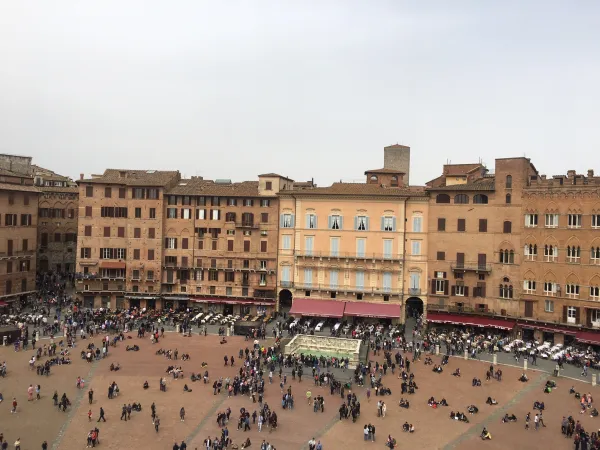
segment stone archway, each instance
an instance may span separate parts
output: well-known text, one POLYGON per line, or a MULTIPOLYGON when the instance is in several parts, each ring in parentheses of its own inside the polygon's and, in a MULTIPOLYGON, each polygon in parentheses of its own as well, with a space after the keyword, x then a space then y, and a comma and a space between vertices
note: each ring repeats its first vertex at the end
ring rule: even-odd
POLYGON ((279 309, 280 311, 285 310, 287 310, 286 311, 290 309, 292 305, 292 301, 293 297, 291 291, 287 289, 282 289, 279 293, 279 309))
POLYGON ((418 297, 411 297, 406 300, 405 305, 405 317, 406 319, 414 317, 414 313, 423 314, 424 310, 424 302, 418 297))

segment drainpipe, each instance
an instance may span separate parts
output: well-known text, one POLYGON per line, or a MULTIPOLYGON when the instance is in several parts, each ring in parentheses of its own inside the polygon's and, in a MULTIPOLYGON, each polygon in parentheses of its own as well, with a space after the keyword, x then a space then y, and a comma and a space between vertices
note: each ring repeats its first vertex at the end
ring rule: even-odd
POLYGON ((404 211, 403 216, 404 216, 403 239, 403 249, 402 262, 402 266, 401 275, 402 273, 401 282, 401 296, 400 294, 401 302, 401 310, 403 314, 402 317, 402 323, 406 322, 405 321, 404 293, 405 281, 405 269, 406 263, 405 265, 406 255, 406 235, 407 219, 406 215, 407 209, 407 199, 405 197, 403 207, 404 205, 404 211))

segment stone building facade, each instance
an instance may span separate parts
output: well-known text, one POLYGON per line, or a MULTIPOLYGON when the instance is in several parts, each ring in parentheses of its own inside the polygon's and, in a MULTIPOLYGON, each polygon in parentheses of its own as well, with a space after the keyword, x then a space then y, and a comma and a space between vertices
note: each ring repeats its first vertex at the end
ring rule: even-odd
POLYGON ((161 289, 163 253, 163 220, 165 193, 180 181, 180 173, 175 171, 133 170, 107 169, 104 174, 78 180, 79 194, 76 297, 87 307, 101 307, 122 308, 130 305, 154 307, 160 299, 161 289))
POLYGON ((35 252, 37 247, 38 199, 40 192, 34 185, 33 177, 6 169, 0 168, 0 308, 8 306, 13 301, 26 298, 30 294, 35 293, 36 273, 36 263, 35 252))
POLYGON ((36 187, 40 190, 38 215, 39 215, 37 258, 37 268, 39 272, 73 273, 75 269, 77 245, 78 198, 79 190, 76 184, 69 178, 34 165, 34 179, 36 187))
POLYGON ((393 169, 386 168, 365 171, 366 179, 364 183, 334 183, 331 187, 301 186, 279 192, 280 199, 278 284, 280 308, 292 305, 292 314, 302 306, 307 315, 320 316, 325 309, 332 307, 338 312, 331 317, 354 316, 367 316, 403 321, 407 302, 422 310, 427 301, 427 239, 426 232, 428 201, 426 192, 421 188, 411 188, 404 184, 404 173, 393 169))
POLYGON ((519 314, 523 317, 537 320, 600 328, 600 177, 594 175, 594 171, 590 170, 585 174, 577 174, 573 169, 565 175, 556 175, 550 178, 534 174, 523 191, 522 210, 523 235, 521 252, 524 260, 521 265, 522 290, 519 314))

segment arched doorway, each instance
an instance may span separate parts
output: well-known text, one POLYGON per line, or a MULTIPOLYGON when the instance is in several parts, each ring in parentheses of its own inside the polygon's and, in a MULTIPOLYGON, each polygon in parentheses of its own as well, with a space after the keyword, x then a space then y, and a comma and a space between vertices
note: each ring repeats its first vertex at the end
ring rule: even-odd
POLYGON ((292 304, 292 294, 288 289, 284 289, 280 291, 279 296, 279 308, 281 312, 285 311, 286 312, 291 308, 292 304))
POLYGON ((405 307, 405 318, 407 319, 412 317, 413 319, 417 314, 419 315, 423 314, 424 308, 424 303, 420 298, 416 297, 411 297, 406 300, 405 307))

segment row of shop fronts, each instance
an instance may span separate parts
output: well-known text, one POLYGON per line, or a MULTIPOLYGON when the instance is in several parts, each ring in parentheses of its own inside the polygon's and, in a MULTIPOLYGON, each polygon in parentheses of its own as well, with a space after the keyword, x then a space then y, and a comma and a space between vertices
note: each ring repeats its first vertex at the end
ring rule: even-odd
POLYGON ((567 346, 576 343, 591 345, 600 345, 600 331, 595 331, 575 326, 570 326, 520 319, 457 314, 429 311, 427 315, 427 323, 438 325, 461 325, 488 330, 500 330, 513 338, 528 341, 549 342, 553 345, 560 344, 567 346))
POLYGON ((238 298, 167 296, 141 296, 127 295, 117 296, 88 294, 83 296, 83 308, 129 309, 134 308, 152 310, 166 310, 181 311, 189 308, 199 312, 207 312, 245 316, 249 315, 258 316, 272 314, 275 308, 275 302, 268 299, 238 298))
POLYGON ((392 321, 394 323, 399 323, 403 313, 401 304, 394 302, 386 303, 339 301, 331 300, 322 300, 310 298, 294 298, 289 314, 292 316, 298 316, 340 319, 344 317, 360 317, 374 319, 384 319, 392 321))

